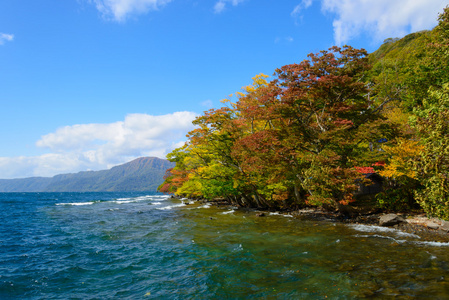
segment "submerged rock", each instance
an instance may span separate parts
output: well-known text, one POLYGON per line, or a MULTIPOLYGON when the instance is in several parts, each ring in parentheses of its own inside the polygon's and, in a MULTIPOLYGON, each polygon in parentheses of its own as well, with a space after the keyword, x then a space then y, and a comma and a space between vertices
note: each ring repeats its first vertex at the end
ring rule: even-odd
POLYGON ((382 226, 392 226, 405 222, 405 220, 401 217, 395 214, 385 214, 387 215, 382 215, 379 220, 379 225, 382 226))

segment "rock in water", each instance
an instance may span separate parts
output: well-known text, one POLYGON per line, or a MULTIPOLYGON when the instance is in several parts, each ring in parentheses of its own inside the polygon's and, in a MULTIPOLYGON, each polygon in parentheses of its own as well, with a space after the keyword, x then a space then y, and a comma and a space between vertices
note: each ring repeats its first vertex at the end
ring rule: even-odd
POLYGON ((401 217, 395 214, 385 214, 387 215, 382 215, 379 220, 379 225, 382 226, 392 226, 406 221, 401 217))

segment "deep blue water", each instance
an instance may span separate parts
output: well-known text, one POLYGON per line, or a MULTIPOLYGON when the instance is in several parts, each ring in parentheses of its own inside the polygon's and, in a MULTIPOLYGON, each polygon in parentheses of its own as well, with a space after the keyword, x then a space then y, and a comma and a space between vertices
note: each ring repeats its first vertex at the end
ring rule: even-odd
POLYGON ((349 225, 307 221, 287 216, 272 214, 262 218, 251 212, 236 211, 231 208, 218 208, 200 204, 183 205, 182 201, 169 199, 163 195, 143 193, 2 193, 0 197, 0 299, 324 299, 357 299, 367 297, 383 299, 401 299, 420 298, 449 299, 449 244, 424 242, 419 237, 393 230, 361 225, 349 225))

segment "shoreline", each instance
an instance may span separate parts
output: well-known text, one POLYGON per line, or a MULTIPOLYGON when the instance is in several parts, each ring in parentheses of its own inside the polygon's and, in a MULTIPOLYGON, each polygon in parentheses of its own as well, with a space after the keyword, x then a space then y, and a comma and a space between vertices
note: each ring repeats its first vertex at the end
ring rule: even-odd
POLYGON ((351 224, 356 224, 376 226, 396 229, 408 233, 417 235, 427 241, 431 241, 449 243, 449 222, 435 218, 428 218, 422 213, 411 213, 407 214, 403 213, 398 213, 394 214, 403 219, 404 221, 391 226, 382 226, 380 223, 380 217, 391 214, 382 212, 378 213, 362 214, 356 216, 348 217, 336 212, 331 212, 318 208, 307 208, 298 210, 291 213, 293 216, 310 220, 333 222, 351 224))
MULTIPOLYGON (((424 213, 420 212, 398 213, 391 213, 375 211, 365 212, 358 212, 350 215, 335 211, 331 211, 318 207, 309 207, 297 210, 276 211, 253 208, 238 207, 237 210, 241 210, 254 213, 259 217, 266 217, 268 212, 275 212, 281 214, 287 214, 299 219, 303 219, 313 221, 319 221, 349 224, 355 224, 377 226, 396 229, 401 231, 419 236, 423 240, 436 242, 449 243, 449 222, 435 218, 427 218, 424 213), (394 215, 398 216, 401 221, 394 225, 386 226, 380 224, 381 216, 394 215)), ((205 203, 219 207, 232 207, 227 202, 218 200, 212 201, 189 199, 190 200, 205 203)), ((180 200, 177 196, 171 196, 174 198, 180 200)))

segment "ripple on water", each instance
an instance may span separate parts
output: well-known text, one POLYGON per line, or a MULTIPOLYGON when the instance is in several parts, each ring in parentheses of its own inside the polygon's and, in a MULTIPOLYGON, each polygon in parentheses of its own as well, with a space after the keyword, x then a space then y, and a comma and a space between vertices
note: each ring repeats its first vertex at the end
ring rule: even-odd
POLYGON ((226 209, 200 204, 184 205, 187 200, 174 200, 162 195, 111 193, 21 194, 12 202, 13 195, 0 195, 0 217, 4 220, 0 232, 0 299, 66 299, 70 297, 84 299, 139 299, 145 297, 151 299, 193 299, 197 298, 234 299, 258 298, 289 299, 355 299, 367 297, 379 298, 400 297, 407 298, 431 297, 444 300, 448 290, 449 256, 446 243, 424 242, 416 236, 373 226, 351 226, 321 222, 299 220, 285 215, 269 214, 263 218, 257 217, 255 212, 246 212, 230 208, 226 209))

